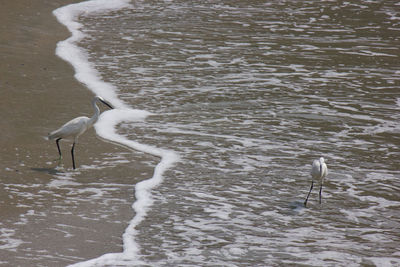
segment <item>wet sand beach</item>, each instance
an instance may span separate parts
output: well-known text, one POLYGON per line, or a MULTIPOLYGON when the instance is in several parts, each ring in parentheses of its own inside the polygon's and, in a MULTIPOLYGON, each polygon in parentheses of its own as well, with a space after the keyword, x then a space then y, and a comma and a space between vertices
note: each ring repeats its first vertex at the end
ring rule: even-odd
POLYGON ((1 207, 0 236, 0 266, 62 266, 98 256, 108 252, 119 252, 123 249, 121 237, 129 221, 133 216, 131 205, 134 201, 134 184, 141 179, 151 176, 156 159, 103 141, 95 135, 95 131, 91 129, 81 137, 76 148, 76 158, 78 169, 73 172, 70 154, 71 142, 62 143, 62 150, 64 154, 63 165, 58 168, 55 160, 58 156, 55 142, 44 140, 47 133, 57 128, 67 121, 78 116, 91 116, 93 112, 90 102, 93 95, 86 87, 75 80, 73 68, 54 54, 57 42, 68 37, 69 33, 65 27, 58 23, 52 12, 56 8, 81 1, 41 1, 20 0, 16 1, 1 1, 0 6, 0 61, 0 126, 2 131, 0 137, 1 156, 0 167, 0 203, 1 207), (107 218, 98 218, 95 210, 112 208, 107 218), (116 186, 112 188, 106 187, 110 183, 116 186))

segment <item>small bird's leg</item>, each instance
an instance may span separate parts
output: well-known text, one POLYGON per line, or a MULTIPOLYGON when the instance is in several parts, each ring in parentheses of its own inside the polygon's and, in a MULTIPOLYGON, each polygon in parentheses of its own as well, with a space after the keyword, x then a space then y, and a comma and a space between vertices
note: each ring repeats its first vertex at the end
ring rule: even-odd
POLYGON ((313 188, 313 181, 312 181, 310 189, 306 199, 304 203, 305 208, 310 194, 313 188))
POLYGON ((72 146, 71 152, 73 167, 74 170, 75 168, 74 152, 75 143, 75 141, 72 146))
POLYGON ((319 197, 319 204, 321 204, 322 192, 322 182, 320 186, 319 197))
POLYGON ((58 161, 61 161, 62 157, 61 150, 59 145, 59 141, 63 138, 58 138, 57 140, 56 138, 57 149, 58 147, 59 156, 58 161))

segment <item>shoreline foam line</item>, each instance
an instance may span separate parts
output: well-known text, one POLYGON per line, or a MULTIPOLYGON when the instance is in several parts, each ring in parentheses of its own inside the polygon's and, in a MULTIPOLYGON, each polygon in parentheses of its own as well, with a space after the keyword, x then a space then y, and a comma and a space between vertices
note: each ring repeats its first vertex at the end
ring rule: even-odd
POLYGON ((151 194, 151 190, 162 182, 163 178, 163 173, 178 161, 179 157, 175 152, 157 148, 130 140, 116 133, 116 126, 122 122, 142 121, 152 113, 142 110, 138 110, 132 109, 119 99, 116 93, 116 89, 112 84, 102 81, 100 75, 89 61, 85 51, 79 48, 76 44, 86 36, 79 30, 84 26, 76 21, 81 15, 113 11, 125 8, 130 7, 129 0, 91 0, 75 4, 68 5, 54 10, 53 13, 61 24, 65 25, 71 33, 71 37, 57 44, 56 54, 61 58, 72 65, 75 71, 75 78, 80 82, 84 84, 93 92, 104 97, 114 105, 115 109, 109 111, 103 112, 95 126, 96 133, 101 137, 112 142, 146 153, 157 156, 161 158, 160 162, 156 165, 153 176, 146 180, 140 182, 135 185, 135 194, 136 200, 132 205, 135 214, 125 231, 123 235, 123 252, 119 253, 108 253, 94 259, 76 263, 70 266, 132 265, 143 264, 138 254, 139 246, 135 241, 135 237, 137 233, 136 227, 145 217, 149 208, 153 202, 151 194))
POLYGON ((80 82, 88 87, 93 92, 97 95, 100 95, 112 103, 117 108, 124 108, 129 109, 129 107, 119 99, 116 94, 116 89, 112 84, 102 81, 99 74, 88 60, 88 57, 84 50, 75 45, 86 36, 80 29, 84 26, 77 21, 80 15, 98 13, 118 10, 124 8, 130 7, 129 0, 90 0, 88 1, 82 2, 61 7, 53 11, 53 13, 61 24, 65 25, 72 35, 65 40, 57 43, 56 51, 56 55, 72 65, 75 71, 74 77, 80 82))

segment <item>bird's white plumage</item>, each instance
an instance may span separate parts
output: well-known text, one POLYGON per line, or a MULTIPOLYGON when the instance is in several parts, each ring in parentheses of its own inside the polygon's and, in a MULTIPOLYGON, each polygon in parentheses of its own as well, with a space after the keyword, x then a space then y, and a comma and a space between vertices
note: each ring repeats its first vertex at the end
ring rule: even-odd
POLYGON ((90 118, 83 116, 75 118, 66 123, 58 129, 52 132, 48 135, 48 139, 51 140, 60 138, 63 139, 72 139, 76 141, 78 137, 82 134, 88 129, 97 121, 100 114, 100 110, 96 104, 98 100, 102 102, 111 108, 112 108, 110 104, 106 102, 103 98, 99 96, 95 96, 92 101, 92 105, 94 109, 94 115, 90 118))
POLYGON ((324 159, 325 158, 321 157, 318 159, 313 161, 311 171, 312 181, 310 189, 308 194, 304 203, 304 206, 306 206, 308 199, 313 188, 314 182, 318 182, 320 186, 319 195, 319 201, 321 205, 322 193, 322 187, 324 180, 328 173, 328 169, 324 159))
POLYGON ((328 172, 327 166, 323 157, 313 161, 311 172, 312 179, 321 183, 322 183, 325 177, 327 176, 328 172))
POLYGON ((58 129, 52 132, 48 135, 49 140, 61 138, 64 139, 75 139, 85 132, 88 128, 88 124, 89 118, 84 116, 83 116, 73 119, 66 123, 58 129))
POLYGON ((73 145, 71 151, 74 169, 75 169, 74 152, 74 146, 77 141, 78 137, 84 133, 88 129, 93 126, 93 124, 97 121, 100 114, 100 110, 96 104, 98 100, 100 101, 112 109, 113 107, 100 96, 95 96, 92 101, 92 105, 94 109, 94 115, 90 118, 83 116, 75 118, 66 123, 58 129, 48 134, 48 139, 51 140, 56 139, 57 148, 61 159, 62 158, 61 151, 59 145, 59 141, 62 139, 73 139, 73 145))

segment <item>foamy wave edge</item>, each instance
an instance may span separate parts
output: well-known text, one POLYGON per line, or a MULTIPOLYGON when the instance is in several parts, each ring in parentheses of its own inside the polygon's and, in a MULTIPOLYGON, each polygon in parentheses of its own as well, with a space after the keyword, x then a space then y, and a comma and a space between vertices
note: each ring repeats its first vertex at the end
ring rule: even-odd
POLYGON ((112 84, 102 81, 99 74, 89 61, 85 51, 79 48, 76 44, 85 37, 84 33, 80 31, 83 25, 76 21, 83 14, 103 13, 118 10, 125 8, 131 7, 130 0, 91 0, 75 4, 68 5, 54 10, 53 13, 61 24, 65 25, 71 33, 71 37, 57 44, 56 53, 59 57, 68 62, 72 65, 75 71, 75 78, 80 82, 86 85, 91 91, 97 95, 101 95, 113 104, 115 109, 103 113, 99 119, 95 126, 96 132, 99 136, 105 139, 139 151, 157 156, 161 158, 154 171, 153 177, 135 184, 135 194, 136 200, 132 206, 136 214, 130 222, 123 235, 123 253, 108 253, 94 259, 76 263, 69 266, 93 266, 116 265, 135 265, 145 263, 140 260, 139 250, 139 246, 135 241, 135 237, 137 233, 136 227, 145 217, 152 204, 151 190, 163 181, 163 173, 179 160, 179 156, 175 152, 157 148, 130 140, 116 133, 116 126, 121 122, 127 122, 142 121, 152 113, 142 110, 132 109, 119 99, 116 93, 116 89, 112 84))

